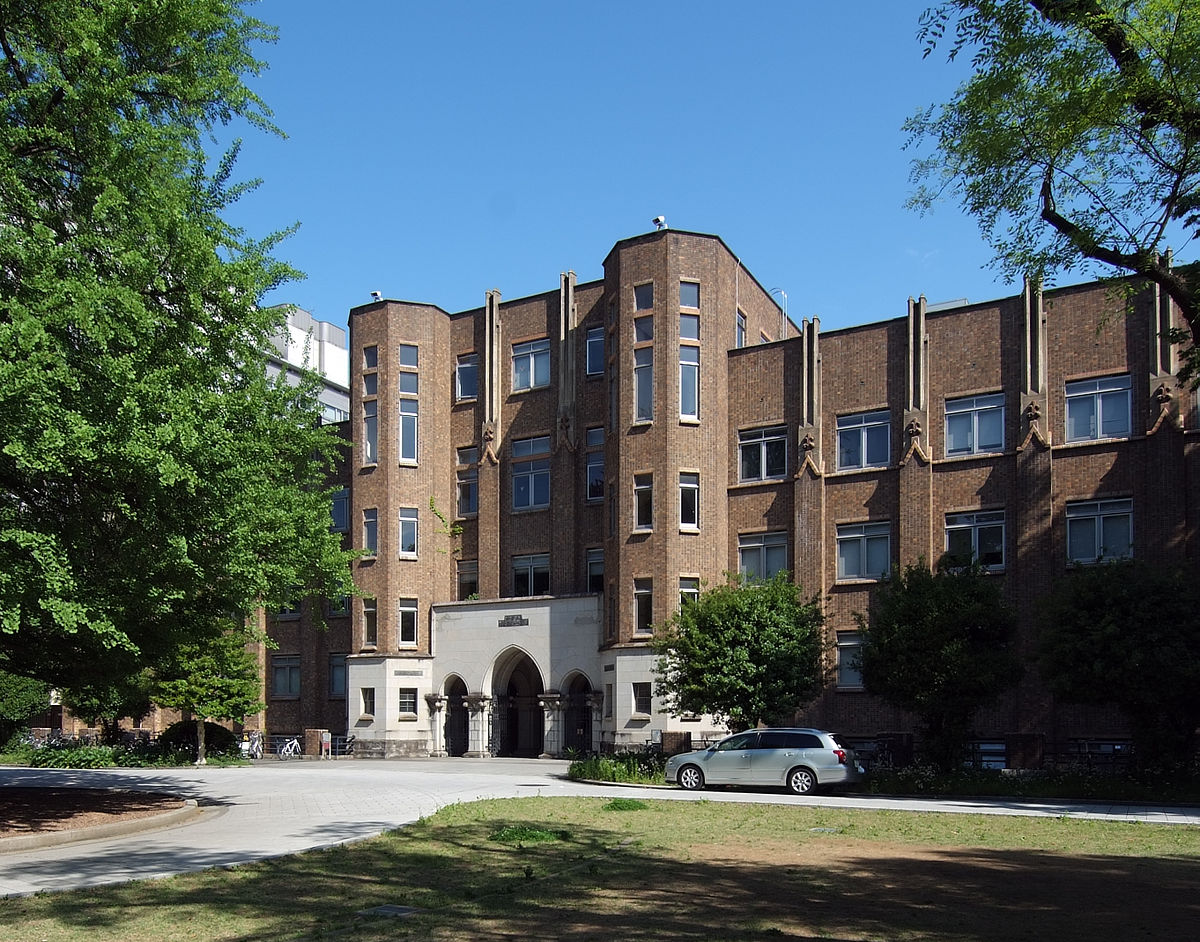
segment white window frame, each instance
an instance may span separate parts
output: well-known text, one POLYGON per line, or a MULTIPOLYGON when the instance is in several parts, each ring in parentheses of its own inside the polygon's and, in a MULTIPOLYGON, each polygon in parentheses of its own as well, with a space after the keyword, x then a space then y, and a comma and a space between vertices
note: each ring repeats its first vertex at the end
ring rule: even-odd
POLYGON ((1129 374, 1067 382, 1065 386, 1065 399, 1066 442, 1074 442, 1129 438, 1132 434, 1131 381, 1129 374), (1080 421, 1090 415, 1089 428, 1087 434, 1072 434, 1073 430, 1077 433, 1080 421), (1122 427, 1114 428, 1112 423, 1122 419, 1122 427), (1091 407, 1081 411, 1086 404, 1091 407), (1073 413, 1077 420, 1072 423, 1073 413))
POLYGON ((605 330, 602 326, 587 329, 585 349, 585 371, 588 376, 602 375, 604 371, 605 349, 605 330))
POLYGON ((374 465, 378 463, 378 400, 365 400, 363 404, 363 465, 374 465))
POLYGON ((697 577, 690 577, 680 576, 679 580, 680 602, 681 607, 686 604, 698 601, 701 593, 701 580, 697 577))
POLYGON ((362 511, 362 521, 363 547, 371 558, 379 555, 378 508, 367 508, 362 511))
POLYGON ((945 405, 945 452, 948 457, 1003 453, 1005 440, 1004 415, 1004 393, 947 399, 945 405), (952 425, 958 428, 960 437, 965 431, 967 445, 951 448, 952 434, 952 425), (998 422, 999 441, 988 435, 987 427, 998 422), (986 434, 989 440, 982 440, 986 434))
POLYGON ((535 510, 549 507, 551 483, 550 474, 550 436, 536 436, 530 438, 515 440, 512 444, 512 505, 514 510, 535 510), (519 502, 518 482, 524 482, 526 493, 519 502), (545 500, 538 500, 539 484, 544 484, 545 500))
POLYGON ((1099 561, 1132 557, 1134 542, 1132 498, 1113 498, 1109 499, 1070 501, 1066 505, 1065 511, 1067 534, 1067 555, 1070 562, 1078 564, 1091 564, 1099 561), (1109 525, 1117 526, 1122 519, 1128 534, 1128 546, 1125 552, 1107 551, 1106 537, 1109 525), (1091 554, 1072 554, 1082 540, 1085 525, 1092 528, 1091 554))
POLYGON ((403 718, 417 717, 419 705, 418 694, 418 688, 412 687, 402 687, 397 689, 397 705, 398 715, 403 718), (412 708, 407 710, 406 708, 410 703, 412 708))
POLYGON ((604 556, 604 548, 589 548, 586 553, 587 588, 589 592, 603 593, 605 581, 604 556), (598 580, 599 588, 594 585, 598 580))
POLYGON ((745 579, 753 581, 767 581, 779 572, 787 570, 788 544, 786 531, 774 531, 763 533, 740 535, 738 548, 739 560, 739 572, 745 579), (752 573, 746 562, 752 557, 758 557, 752 573), (782 565, 772 566, 770 562, 772 558, 782 561, 782 565))
POLYGON ((474 445, 456 449, 456 459, 458 467, 456 474, 456 513, 459 518, 474 516, 478 513, 478 449, 474 445))
POLYGON ((398 347, 398 363, 400 367, 412 370, 416 370, 419 365, 419 349, 417 345, 409 343, 400 343, 398 347))
POLYGON ((879 580, 891 571, 891 521, 837 524, 837 582, 849 581, 879 580), (852 546, 855 551, 858 563, 855 571, 850 571, 846 553, 852 546), (883 556, 884 568, 869 569, 871 559, 879 560, 883 556), (878 552, 882 544, 883 553, 878 552))
POLYGON ((410 398, 402 398, 399 402, 399 463, 405 465, 417 465, 419 456, 419 445, 418 430, 419 408, 418 400, 410 398))
POLYGON ((365 597, 362 604, 363 620, 363 643, 365 647, 376 647, 378 643, 378 636, 377 599, 372 597, 365 597))
POLYGON ((680 419, 686 421, 699 421, 700 377, 700 348, 693 344, 681 344, 679 351, 680 419))
POLYGON ((700 299, 701 295, 699 282, 691 279, 681 279, 680 286, 679 304, 681 308, 685 308, 691 310, 699 310, 700 306, 700 299), (695 289, 695 304, 690 303, 691 299, 685 299, 684 294, 684 286, 695 289))
POLYGON ((634 474, 634 507, 635 513, 634 530, 641 531, 653 530, 654 515, 653 498, 653 476, 650 472, 634 474))
POLYGON ((636 716, 650 716, 653 712, 653 690, 652 683, 648 681, 631 682, 632 714, 636 716))
POLYGON ((400 598, 397 604, 398 619, 397 624, 397 643, 400 648, 415 648, 419 642, 419 628, 417 620, 418 608, 418 600, 414 598, 400 598))
POLYGON ((419 556, 419 525, 418 508, 399 508, 399 558, 415 559, 419 556), (405 548, 411 545, 411 549, 405 548))
POLYGON ((512 390, 516 392, 548 387, 550 383, 550 345, 548 337, 536 340, 512 345, 512 390))
POLYGON ((512 557, 513 571, 513 585, 514 597, 533 597, 540 595, 549 594, 550 570, 549 572, 549 554, 527 554, 512 557), (527 588, 531 591, 529 595, 519 596, 515 594, 517 590, 517 572, 524 573, 528 584, 527 588), (547 588, 544 593, 534 593, 536 577, 543 572, 547 588))
POLYGON ((634 286, 635 311, 652 310, 654 306, 654 287, 653 282, 647 282, 634 286))
POLYGON ((586 454, 585 501, 590 502, 601 502, 604 497, 605 456, 603 451, 594 451, 586 454))
POLYGON ((455 383, 456 401, 471 401, 478 399, 478 378, 479 356, 475 352, 458 356, 456 364, 455 383), (472 377, 471 387, 472 391, 468 393, 464 391, 464 379, 467 375, 472 377))
POLYGON ((635 422, 653 422, 654 405, 653 358, 653 346, 646 346, 634 349, 635 422))
POLYGON ((740 482, 749 482, 784 479, 787 475, 788 460, 787 453, 787 426, 772 426, 762 428, 739 431, 738 468, 740 482), (776 473, 772 473, 769 458, 782 446, 782 461, 776 473), (746 456, 754 456, 759 468, 757 475, 746 475, 746 456))
POLYGON ((841 416, 837 417, 837 444, 838 470, 852 470, 887 467, 890 463, 890 412, 886 409, 841 416), (844 459, 846 450, 842 442, 856 441, 858 461, 854 463, 844 459), (881 461, 877 450, 878 438, 871 433, 877 433, 880 428, 883 429, 885 453, 881 461), (877 447, 875 454, 871 456, 870 449, 873 444, 877 447))
POLYGON ((956 560, 965 558, 969 552, 970 559, 989 571, 1001 571, 1005 569, 1006 553, 1006 530, 1005 511, 981 511, 945 514, 945 552, 956 560), (999 530, 999 542, 1000 552, 998 560, 987 558, 980 548, 981 542, 981 534, 999 530), (951 543, 954 535, 965 536, 970 546, 965 546, 959 551, 952 550, 951 543))
POLYGON ((735 348, 742 348, 746 346, 747 326, 747 321, 745 313, 740 310, 736 311, 735 330, 735 348))
POLYGON ((862 642, 860 631, 837 631, 836 636, 837 660, 837 669, 836 686, 840 689, 863 689, 863 684, 860 663, 856 663, 861 656, 862 642))
POLYGON ((375 687, 364 687, 360 689, 360 697, 361 717, 373 718, 375 714, 376 704, 375 687))
POLYGON ((681 530, 690 531, 698 531, 700 527, 700 476, 698 472, 679 472, 679 525, 681 530))
POLYGON ((634 633, 641 635, 653 633, 653 580, 649 578, 635 578, 634 583, 634 618, 633 623, 634 633))
POLYGON ((478 560, 459 560, 456 565, 457 595, 459 601, 465 600, 472 595, 478 597, 479 591, 479 567, 478 560), (464 592, 464 588, 468 588, 473 585, 472 591, 464 592))

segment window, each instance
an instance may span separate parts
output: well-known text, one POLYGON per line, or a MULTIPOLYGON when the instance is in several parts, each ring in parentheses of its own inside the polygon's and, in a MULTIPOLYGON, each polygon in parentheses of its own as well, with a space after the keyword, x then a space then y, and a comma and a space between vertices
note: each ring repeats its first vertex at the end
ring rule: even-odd
POLYGON ((400 344, 399 349, 399 360, 400 366, 415 369, 418 365, 418 350, 417 346, 410 344, 400 344))
POLYGON ((604 452, 589 452, 586 456, 586 500, 591 501, 599 501, 603 499, 604 493, 604 481, 605 459, 604 452))
POLYGON ((587 591, 591 593, 604 593, 604 552, 602 548, 587 549, 586 563, 587 567, 587 591))
POLYGON ((415 558, 418 554, 418 513, 417 508, 401 508, 399 512, 400 534, 399 556, 404 557, 410 557, 415 558))
POLYGON ((634 476, 635 518, 635 529, 651 529, 653 525, 653 497, 652 474, 638 474, 634 476))
POLYGON ((787 548, 786 533, 782 532, 749 535, 739 537, 739 571, 748 580, 767 580, 787 568, 787 548))
POLYGON ((605 697, 604 713, 605 717, 610 718, 613 716, 613 684, 607 683, 604 688, 604 699, 605 697))
POLYGON ((648 633, 652 631, 653 615, 653 605, 652 578, 634 579, 635 622, 634 626, 636 633, 648 633))
POLYGON ((417 599, 406 598, 398 600, 398 614, 399 618, 398 627, 398 644, 403 647, 415 647, 418 642, 417 619, 417 599))
POLYGON ((746 346, 746 339, 747 325, 746 316, 743 312, 739 310, 736 315, 735 338, 735 348, 741 348, 746 346))
POLYGON ((782 426, 739 432, 740 472, 740 481, 753 481, 785 477, 787 465, 786 428, 782 426))
POLYGON ((377 616, 377 604, 375 598, 363 598, 363 645, 373 647, 378 644, 377 616))
POLYGON ((378 373, 364 373, 362 378, 363 380, 363 394, 366 396, 376 396, 378 393, 378 373))
POLYGON ((378 460, 378 400, 363 401, 363 460, 365 464, 376 464, 378 460))
POLYGON ((694 308, 698 309, 700 306, 700 285, 696 282, 680 281, 680 300, 679 302, 681 307, 694 308))
POLYGON ((549 386, 550 361, 549 344, 548 339, 534 341, 513 345, 512 361, 513 365, 513 390, 518 391, 549 386))
POLYGON ((680 591, 680 601, 681 607, 690 603, 698 601, 700 594, 700 582, 699 578, 693 577, 680 577, 679 581, 680 591))
POLYGON ((330 654, 329 659, 329 697, 344 698, 347 690, 346 683, 346 654, 330 654))
POLYGON ((272 677, 272 695, 276 697, 298 697, 300 693, 300 657, 296 655, 273 655, 271 659, 272 677))
POLYGON ((549 594, 549 556, 545 554, 513 556, 514 598, 549 594))
POLYGON ((635 420, 640 421, 650 421, 653 417, 653 347, 645 347, 634 350, 635 364, 634 372, 635 384, 635 420))
POLYGON ((687 314, 680 314, 680 336, 681 340, 688 340, 699 341, 700 337, 700 320, 699 315, 687 314))
POLYGON ((950 400, 946 401, 946 454, 950 456, 1002 452, 1004 448, 1004 394, 994 394, 950 400))
POLYGON ((457 360, 456 373, 456 399, 459 401, 476 399, 478 394, 478 355, 473 353, 459 356, 457 360))
POLYGON ((414 399, 401 399, 399 407, 400 411, 400 460, 404 463, 416 464, 418 453, 418 401, 414 399))
POLYGON ((872 579, 883 578, 891 569, 890 538, 890 522, 837 525, 837 580, 872 579))
POLYGON ((586 446, 590 448, 603 446, 605 441, 605 432, 603 427, 598 426, 586 429, 586 446))
POLYGON ((692 472, 681 472, 679 476, 679 491, 680 525, 682 529, 694 530, 699 529, 699 501, 700 497, 699 474, 692 472))
POLYGON ((375 689, 371 687, 360 688, 361 715, 365 717, 373 717, 375 713, 375 689))
POLYGON ((886 467, 890 457, 889 414, 886 410, 839 417, 837 421, 838 447, 838 468, 842 470, 855 468, 886 467))
POLYGON ((478 472, 477 463, 479 450, 475 447, 466 447, 457 449, 457 464, 461 467, 457 474, 457 516, 462 517, 478 513, 478 472))
POLYGON ((634 320, 635 338, 635 343, 642 342, 649 342, 653 341, 654 335, 654 321, 652 316, 639 317, 634 320))
POLYGON ((1108 559, 1132 557, 1132 499, 1110 499, 1104 500, 1071 502, 1066 505, 1067 539, 1069 560, 1076 563, 1091 563, 1108 559))
POLYGON ((398 688, 397 693, 397 703, 398 713, 402 716, 417 716, 417 700, 418 692, 416 688, 398 688))
POLYGON ((1080 441, 1129 437, 1131 428, 1130 409, 1130 376, 1121 376, 1071 382, 1066 384, 1067 441, 1080 441))
POLYGON ((419 390, 419 374, 412 372, 400 372, 398 386, 400 394, 405 394, 416 395, 419 390))
POLYGON ((333 493, 331 504, 331 530, 344 533, 349 531, 349 515, 350 509, 349 492, 347 488, 341 488, 333 493))
POLYGON ((680 357, 680 418, 688 420, 698 420, 699 374, 700 348, 693 345, 681 345, 679 353, 680 357))
POLYGON ((298 587, 294 587, 292 591, 292 597, 282 603, 277 613, 277 617, 283 619, 292 619, 299 618, 301 614, 301 603, 296 599, 303 591, 298 587))
POLYGON ((650 682, 632 682, 633 714, 648 715, 652 714, 652 687, 650 682))
POLYGON ((861 638, 859 633, 855 631, 839 631, 837 635, 837 686, 841 688, 859 688, 863 687, 861 672, 861 638))
POLYGON ((947 554, 958 564, 967 565, 973 560, 990 570, 1004 569, 1005 517, 1003 510, 971 513, 947 514, 945 525, 946 529, 945 546, 947 554))
POLYGON ((653 282, 634 286, 635 302, 635 308, 638 310, 648 310, 653 308, 654 299, 653 282))
POLYGON ((372 508, 363 510, 363 546, 371 557, 378 554, 378 513, 377 509, 372 508))
POLYGON ((373 370, 378 368, 378 347, 373 345, 363 347, 363 368, 373 370))
POLYGON ((350 610, 350 596, 344 595, 328 600, 328 616, 345 616, 349 614, 350 610))
POLYGON ((534 457, 550 454, 550 440, 547 435, 533 438, 514 441, 512 447, 513 508, 517 510, 548 507, 550 500, 550 457, 534 457))
POLYGON ((604 370, 604 327, 589 328, 586 335, 586 373, 588 376, 602 374, 604 370))
POLYGON ((479 579, 478 574, 478 560, 460 560, 457 564, 457 596, 458 600, 467 600, 478 596, 479 579))

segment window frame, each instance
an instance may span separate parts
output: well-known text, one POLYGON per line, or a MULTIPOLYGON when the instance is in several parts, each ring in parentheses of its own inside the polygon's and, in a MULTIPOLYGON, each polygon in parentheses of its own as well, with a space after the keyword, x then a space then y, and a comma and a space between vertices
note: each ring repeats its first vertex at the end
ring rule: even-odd
POLYGON ((403 507, 398 510, 399 534, 399 546, 398 557, 404 559, 416 559, 419 555, 419 509, 415 507, 403 507), (412 549, 404 548, 411 542, 412 549), (410 536, 406 536, 406 530, 410 532, 410 536))
POLYGON ((550 587, 549 554, 525 554, 512 556, 513 598, 529 598, 550 594, 550 587), (522 572, 526 575, 528 593, 524 595, 517 595, 517 575, 522 572), (544 579, 546 588, 544 592, 533 592, 541 580, 539 576, 544 579))
POLYGON ((631 681, 632 714, 636 716, 643 716, 650 717, 653 713, 653 689, 651 681, 631 681))
POLYGON ((397 713, 400 718, 415 718, 419 716, 419 692, 417 687, 399 687, 397 690, 397 713), (410 710, 404 708, 411 703, 412 709, 410 710))
POLYGON ((591 503, 602 502, 604 498, 605 455, 602 450, 587 452, 585 459, 585 501, 591 503))
POLYGON ((379 460, 378 423, 378 399, 363 400, 362 406, 363 412, 363 465, 377 465, 379 460))
POLYGON ((346 665, 347 653, 330 653, 328 661, 328 697, 332 699, 345 699, 347 695, 347 669, 346 665), (340 684, 337 682, 340 676, 340 684))
POLYGON ((652 345, 634 348, 634 375, 635 423, 653 422, 654 413, 654 358, 652 345))
POLYGON ((550 383, 550 342, 548 337, 512 344, 512 369, 511 380, 513 393, 524 392, 548 387, 550 383), (520 361, 525 361, 527 377, 521 377, 520 361))
POLYGON ((362 527, 363 549, 367 551, 367 557, 372 558, 378 557, 379 549, 378 508, 363 508, 362 513, 362 527))
POLYGON ((700 281, 693 279, 680 279, 679 298, 679 307, 691 310, 700 310, 701 289, 700 281), (690 289, 694 287, 695 303, 691 303, 691 297, 685 298, 684 293, 685 285, 690 289))
POLYGON ((591 547, 586 550, 585 561, 587 584, 588 593, 603 594, 605 590, 605 568, 604 549, 600 547, 591 547), (596 586, 597 579, 600 584, 596 586))
POLYGON ((738 572, 744 580, 749 582, 768 581, 781 571, 790 571, 787 564, 788 556, 788 547, 787 532, 782 530, 738 535, 738 572), (761 564, 761 574, 756 575, 748 572, 745 562, 747 555, 752 552, 757 553, 761 564), (782 547, 783 565, 769 571, 768 561, 769 551, 782 547))
POLYGON ((653 579, 649 577, 634 578, 634 587, 633 591, 634 609, 633 630, 635 635, 648 635, 653 633, 653 579))
POLYGON ((331 496, 331 520, 330 531, 340 533, 348 533, 350 529, 350 514, 351 510, 350 493, 348 488, 343 487, 335 490, 331 496))
POLYGON ((740 483, 750 483, 786 479, 788 471, 788 430, 786 425, 776 425, 738 431, 738 471, 740 483), (771 473, 771 456, 773 447, 781 445, 783 450, 781 466, 778 473, 771 473), (746 476, 746 455, 757 451, 756 459, 759 470, 757 476, 746 476))
POLYGON ((378 602, 376 597, 364 597, 362 604, 362 628, 363 646, 373 648, 378 647, 378 602))
POLYGON ((476 352, 459 355, 456 360, 455 375, 455 402, 461 402, 478 400, 478 386, 479 356, 476 352), (471 393, 463 393, 463 378, 468 375, 473 377, 471 393))
POLYGON ((359 692, 360 705, 361 711, 360 716, 364 718, 374 719, 376 712, 376 699, 374 687, 360 687, 359 692))
POLYGON ((1064 394, 1065 441, 1069 443, 1127 439, 1132 437, 1132 383, 1130 373, 1065 382, 1064 394), (1091 421, 1094 427, 1088 435, 1072 436, 1072 407, 1085 401, 1092 402, 1091 421), (1124 432, 1120 434, 1104 434, 1105 412, 1115 408, 1109 404, 1119 395, 1123 401, 1124 432))
POLYGON ((419 401, 414 398, 401 398, 398 405, 399 457, 399 463, 403 465, 414 466, 419 463, 419 401))
POLYGON ((654 306, 654 285, 653 281, 649 281, 633 285, 634 297, 634 308, 637 311, 648 310, 653 310, 654 306))
POLYGON ((461 518, 476 516, 478 512, 478 448, 474 446, 466 446, 456 449, 456 517, 461 518))
POLYGON ((638 531, 649 531, 653 529, 654 520, 653 477, 652 471, 634 474, 634 504, 635 516, 633 530, 638 531))
POLYGON ((843 582, 879 581, 888 575, 892 569, 891 520, 886 521, 868 521, 840 524, 836 524, 836 582, 843 582), (867 569, 871 556, 871 546, 885 540, 887 566, 884 570, 876 574, 867 569), (847 571, 844 565, 843 548, 854 544, 857 548, 859 563, 859 571, 852 573, 847 571))
POLYGON ((549 436, 535 436, 512 441, 510 450, 512 490, 511 495, 513 511, 527 511, 547 509, 550 505, 551 493, 550 457, 551 451, 549 436), (522 503, 518 501, 518 481, 524 481, 527 495, 522 503), (545 500, 539 502, 539 484, 544 484, 545 500))
POLYGON ((946 399, 944 421, 944 449, 946 458, 1003 453, 1005 448, 1005 393, 994 393, 981 395, 951 398, 946 399), (967 447, 951 448, 951 422, 966 417, 970 423, 967 432, 969 443, 967 447), (999 443, 981 442, 980 425, 981 419, 998 417, 999 427, 999 443))
POLYGON ((400 598, 397 602, 397 647, 409 649, 417 647, 419 643, 418 602, 417 598, 400 598))
POLYGON ((605 363, 605 327, 588 328, 585 338, 585 376, 596 376, 603 375, 605 363))
POLYGON ((1133 501, 1131 497, 1118 498, 1102 498, 1068 501, 1064 509, 1064 517, 1066 524, 1066 550, 1068 562, 1077 565, 1091 565, 1110 560, 1132 558, 1134 554, 1133 501), (1128 535, 1128 551, 1121 554, 1105 554, 1105 521, 1125 518, 1128 535), (1072 555, 1072 522, 1093 521, 1092 549, 1096 552, 1090 557, 1072 555))
POLYGON ((272 654, 271 659, 271 696, 275 699, 300 699, 302 687, 301 664, 301 656, 297 654, 272 654), (281 685, 281 671, 284 680, 281 685))
POLYGON ((889 467, 891 462, 891 410, 882 409, 854 413, 838 416, 836 422, 837 448, 837 470, 842 471, 876 469, 889 467), (871 460, 871 429, 884 429, 884 442, 886 446, 886 454, 883 460, 871 460), (843 463, 843 436, 858 438, 857 446, 860 459, 857 464, 843 463))
POLYGON ((699 414, 700 392, 700 347, 695 344, 681 342, 679 352, 679 389, 680 401, 679 416, 681 421, 698 422, 700 418, 699 414), (691 402, 687 401, 690 396, 691 402))
POLYGON ((479 597, 479 566, 478 559, 472 560, 457 560, 456 565, 456 581, 457 601, 469 600, 472 595, 479 597), (473 585, 472 591, 464 592, 464 588, 468 588, 473 585))
POLYGON ((861 670, 862 635, 858 630, 836 631, 836 688, 843 690, 859 690, 864 689, 861 670), (847 658, 848 652, 854 652, 849 656, 858 660, 858 665, 847 658))
POLYGON ((679 474, 679 526, 681 531, 696 532, 700 531, 700 472, 682 471, 679 474), (691 520, 687 519, 687 512, 690 497, 691 520))
POLYGON ((971 562, 976 562, 987 571, 998 572, 1004 571, 1006 564, 1006 515, 1004 510, 982 510, 951 513, 946 513, 944 518, 945 552, 952 562, 965 561, 965 553, 952 551, 951 545, 952 533, 969 533, 970 545, 969 557, 971 562), (998 562, 986 562, 980 550, 980 541, 981 531, 993 530, 998 528, 1000 538, 1000 557, 998 562))
POLYGON ((699 600, 701 593, 701 581, 699 577, 679 576, 680 605, 681 609, 684 605, 696 602, 699 600))

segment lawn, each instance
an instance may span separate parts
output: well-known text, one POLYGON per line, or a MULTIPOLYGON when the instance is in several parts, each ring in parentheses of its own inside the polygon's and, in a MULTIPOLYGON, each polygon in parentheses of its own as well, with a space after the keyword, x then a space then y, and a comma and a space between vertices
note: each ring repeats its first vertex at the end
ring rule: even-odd
POLYGON ((841 939, 904 940, 1193 938, 1200 918, 1200 828, 1059 819, 864 811, 779 805, 533 798, 454 805, 415 825, 366 842, 236 868, 155 881, 0 901, 0 938, 10 941, 107 940, 441 939, 674 940, 841 939), (414 907, 420 912, 409 917, 363 916, 358 912, 383 905, 414 907))

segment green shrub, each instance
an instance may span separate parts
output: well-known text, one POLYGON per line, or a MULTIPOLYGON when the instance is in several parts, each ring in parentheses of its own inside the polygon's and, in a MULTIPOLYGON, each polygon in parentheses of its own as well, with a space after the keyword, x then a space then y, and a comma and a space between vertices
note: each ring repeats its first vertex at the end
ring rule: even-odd
POLYGON ((664 770, 666 757, 660 752, 652 751, 622 753, 606 756, 595 756, 572 762, 568 769, 568 778, 636 784, 665 784, 664 770))
MULTIPOLYGON (((174 723, 167 727, 159 736, 159 741, 165 749, 187 748, 194 760, 197 748, 196 723, 193 719, 174 723)), ((240 753, 235 735, 224 727, 212 722, 205 722, 205 733, 206 756, 210 758, 225 753, 240 753)))

